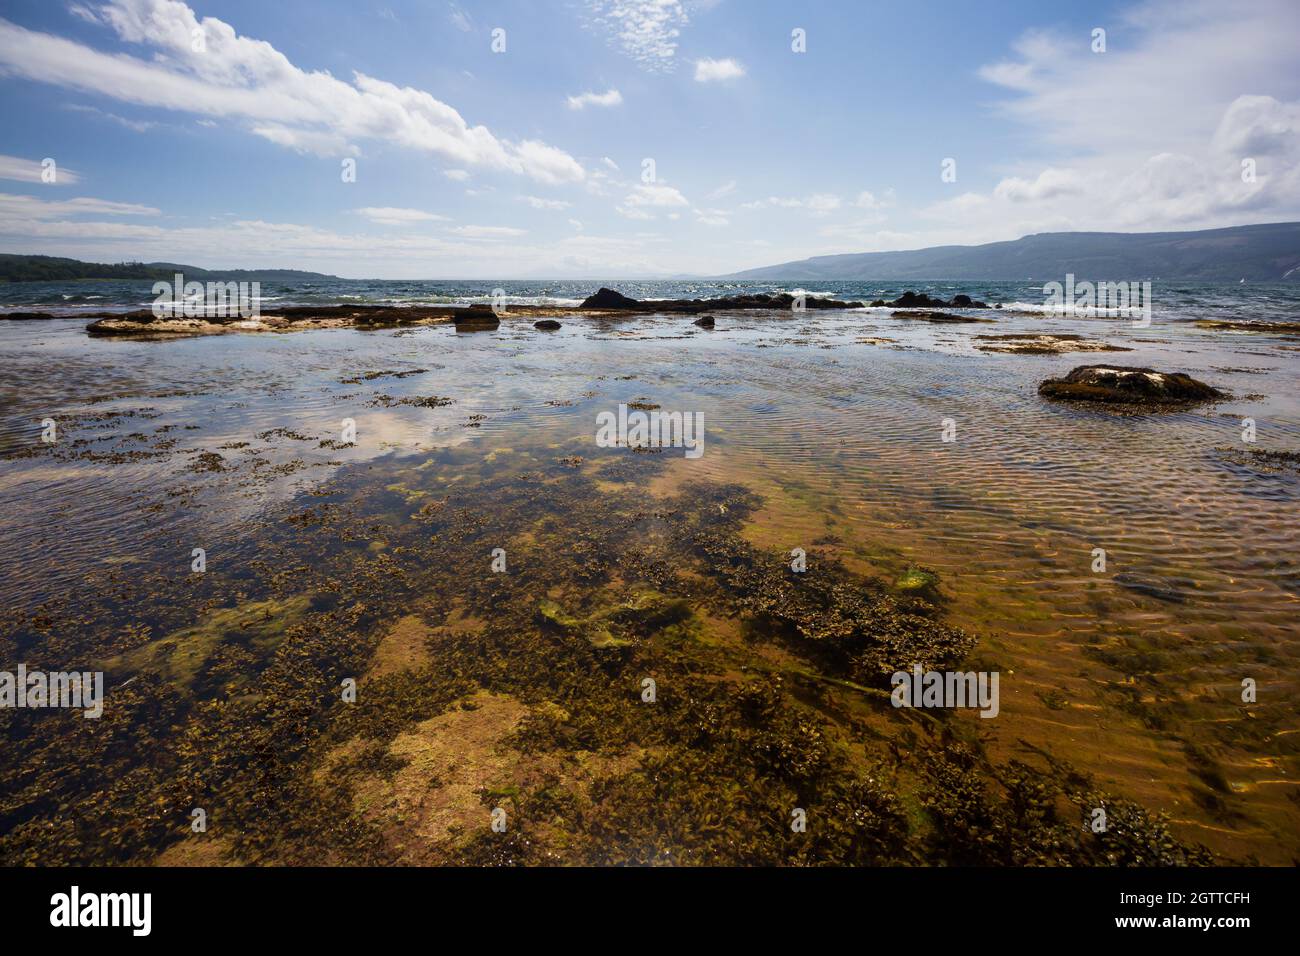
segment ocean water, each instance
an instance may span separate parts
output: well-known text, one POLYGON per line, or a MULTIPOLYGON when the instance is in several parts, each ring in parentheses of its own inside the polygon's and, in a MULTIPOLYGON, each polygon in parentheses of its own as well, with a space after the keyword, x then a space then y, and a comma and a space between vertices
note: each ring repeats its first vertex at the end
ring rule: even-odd
MULTIPOLYGON (((908 289, 947 299, 959 293, 1002 307, 1031 312, 1043 312, 1046 298, 1042 282, 924 281, 888 282, 811 282, 807 283, 694 280, 610 280, 484 281, 328 280, 309 282, 261 282, 259 307, 266 313, 283 306, 357 303, 402 306, 490 303, 497 288, 504 291, 507 304, 576 305, 603 285, 629 296, 643 299, 704 298, 759 292, 801 292, 849 301, 892 300, 908 289)), ((1170 283, 1155 281, 1150 289, 1153 311, 1170 322, 1214 318, 1244 321, 1297 319, 1300 315, 1300 283, 1244 284, 1170 283)), ((143 281, 81 282, 0 284, 0 311, 42 309, 68 314, 148 308, 153 303, 152 283, 143 281)))

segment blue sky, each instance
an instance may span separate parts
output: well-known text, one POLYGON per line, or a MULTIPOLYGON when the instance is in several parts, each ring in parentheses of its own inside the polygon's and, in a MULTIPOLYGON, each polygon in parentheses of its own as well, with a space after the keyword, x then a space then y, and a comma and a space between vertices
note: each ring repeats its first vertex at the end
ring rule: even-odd
POLYGON ((298 267, 353 277, 420 278, 610 277, 718 273, 813 255, 992 241, 1040 231, 1186 229, 1300 218, 1300 8, 1288 0, 1113 3, 762 2, 758 0, 533 0, 529 2, 408 2, 97 0, 8 0, 0 24, 0 100, 6 120, 0 148, 0 249, 107 261, 171 259, 206 266, 298 267), (57 181, 40 181, 45 158, 57 163, 57 181), (795 28, 806 33, 806 53, 791 49, 795 28), (356 162, 355 182, 342 181, 345 159, 356 162), (955 179, 941 176, 945 159, 955 160, 955 179), (1097 28, 1105 30, 1105 52, 1094 50, 1097 28), (504 30, 504 51, 492 50, 496 29, 504 30))

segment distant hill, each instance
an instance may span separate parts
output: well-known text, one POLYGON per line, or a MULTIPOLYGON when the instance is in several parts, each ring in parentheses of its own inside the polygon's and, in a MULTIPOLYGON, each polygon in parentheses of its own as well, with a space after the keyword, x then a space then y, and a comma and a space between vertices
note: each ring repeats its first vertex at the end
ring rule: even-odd
POLYGON ((1087 281, 1129 281, 1161 278, 1209 281, 1300 281, 1300 221, 1185 232, 1137 233, 1078 232, 1033 234, 1017 240, 973 246, 941 246, 919 250, 823 256, 739 272, 720 278, 764 280, 1004 280, 1063 281, 1067 272, 1087 281))
POLYGON ((0 254, 0 282, 90 280, 100 279, 119 280, 171 280, 178 271, 188 280, 259 281, 286 281, 310 279, 332 279, 337 277, 318 273, 296 270, 207 270, 188 265, 161 262, 104 264, 59 257, 0 254))

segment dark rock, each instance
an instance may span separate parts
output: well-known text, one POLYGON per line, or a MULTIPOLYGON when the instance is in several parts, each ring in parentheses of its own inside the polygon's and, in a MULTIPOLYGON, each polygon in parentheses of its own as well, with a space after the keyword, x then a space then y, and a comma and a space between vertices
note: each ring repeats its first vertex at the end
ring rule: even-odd
POLYGON ((900 310, 891 313, 891 317, 896 318, 919 320, 927 321, 933 323, 981 323, 989 322, 993 320, 972 316, 965 316, 942 312, 911 310, 900 310))
POLYGON ((560 329, 562 327, 559 321, 552 319, 543 319, 534 323, 534 328, 544 331, 552 331, 560 329))
POLYGON ((694 324, 702 328, 709 329, 713 329, 715 326, 715 318, 710 315, 705 315, 695 320, 694 324))
POLYGON ((614 290, 602 287, 593 295, 584 300, 579 308, 586 309, 635 309, 639 304, 637 300, 625 296, 614 290))
POLYGON ((457 331, 480 331, 496 329, 500 324, 499 318, 493 309, 485 304, 474 304, 458 312, 452 319, 457 331))
POLYGON ((903 293, 900 297, 892 302, 877 300, 878 304, 872 303, 873 307, 916 308, 990 308, 987 304, 981 301, 973 300, 968 295, 957 295, 950 301, 909 290, 903 293))
POLYGON ((1182 373, 1165 373, 1146 368, 1105 365, 1078 366, 1062 378, 1045 380, 1039 387, 1039 393, 1048 399, 1140 408, 1175 408, 1226 398, 1226 393, 1182 373))
MULTIPOLYGON (((709 299, 645 300, 633 300, 605 287, 583 301, 580 308, 598 310, 676 313, 701 313, 719 310, 756 310, 789 311, 795 306, 795 296, 788 293, 769 294, 765 293, 747 294, 709 299)), ((802 305, 808 310, 859 308, 863 303, 820 298, 815 296, 804 296, 802 305)))

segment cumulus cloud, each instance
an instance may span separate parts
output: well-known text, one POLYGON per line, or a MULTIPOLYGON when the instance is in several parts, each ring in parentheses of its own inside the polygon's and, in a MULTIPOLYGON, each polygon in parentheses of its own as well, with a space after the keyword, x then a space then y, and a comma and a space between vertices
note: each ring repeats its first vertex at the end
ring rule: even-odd
POLYGON ((1300 6, 1286 0, 1263 0, 1231 9, 1210 0, 1153 0, 1117 14, 1106 53, 1092 53, 1088 37, 1033 30, 1017 40, 1008 59, 979 68, 978 75, 1008 95, 994 109, 1025 128, 1027 149, 1042 159, 1022 158, 1014 175, 1004 176, 989 193, 969 192, 926 208, 922 214, 988 239, 985 223, 996 222, 1005 234, 1061 229, 1155 230, 1209 228, 1246 222, 1300 218, 1300 72, 1300 6), (1121 29, 1124 43, 1113 41, 1121 29))
POLYGON ((676 188, 662 183, 642 183, 636 185, 630 193, 624 198, 624 205, 631 207, 681 207, 691 205, 685 196, 676 188))
POLYGON ((471 126, 455 109, 424 90, 394 84, 357 72, 350 84, 323 71, 303 71, 269 43, 237 34, 232 26, 214 17, 199 19, 187 5, 177 0, 113 0, 97 6, 81 5, 80 16, 111 28, 122 41, 145 48, 149 59, 123 54, 111 55, 67 39, 0 20, 0 70, 24 78, 145 106, 243 122, 250 131, 284 147, 332 155, 347 153, 360 141, 378 140, 440 156, 461 166, 480 167, 524 175, 546 183, 582 181, 586 171, 567 152, 536 140, 511 141, 498 137, 483 125, 471 126), (204 51, 194 50, 194 37, 202 36, 204 51))
POLYGON ((621 93, 616 89, 611 89, 604 93, 585 92, 578 95, 571 95, 567 97, 568 108, 572 110, 581 110, 588 106, 611 107, 619 105, 623 102, 621 93))
POLYGON ((745 69, 739 62, 732 58, 717 59, 703 58, 695 62, 694 79, 698 82, 713 82, 735 79, 745 75, 745 69))
POLYGON ((1033 180, 1016 177, 1005 178, 999 182, 995 188, 994 193, 998 198, 1015 202, 1038 201, 1081 192, 1082 186, 1079 174, 1071 170, 1065 169, 1048 168, 1044 170, 1033 180))

